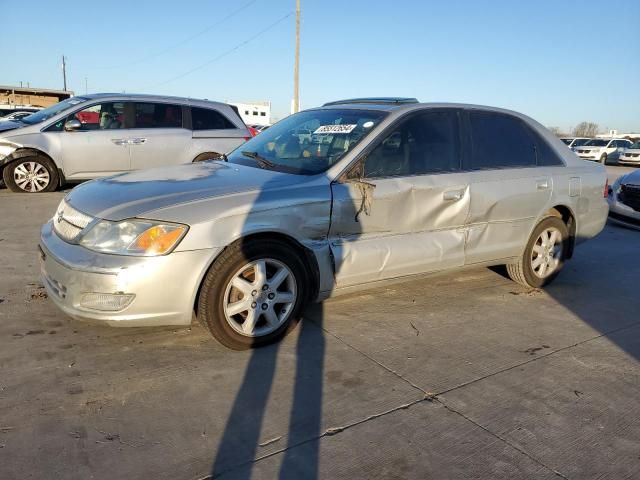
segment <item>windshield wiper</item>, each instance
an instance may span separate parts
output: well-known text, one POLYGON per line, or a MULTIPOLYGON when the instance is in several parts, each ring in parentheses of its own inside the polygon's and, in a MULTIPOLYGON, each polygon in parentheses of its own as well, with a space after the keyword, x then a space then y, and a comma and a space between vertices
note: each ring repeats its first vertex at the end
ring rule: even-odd
POLYGON ((274 169, 276 166, 274 163, 261 156, 257 152, 249 151, 241 151, 241 154, 246 157, 250 158, 256 161, 257 164, 262 168, 274 169))

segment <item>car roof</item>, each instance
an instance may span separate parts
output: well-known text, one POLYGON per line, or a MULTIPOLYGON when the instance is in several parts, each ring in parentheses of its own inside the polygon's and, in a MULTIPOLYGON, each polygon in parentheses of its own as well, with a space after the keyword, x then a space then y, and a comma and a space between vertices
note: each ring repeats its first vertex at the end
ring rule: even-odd
POLYGON ((147 94, 125 93, 91 93, 93 94, 81 95, 76 96, 90 100, 98 99, 103 100, 107 100, 111 99, 116 100, 139 100, 161 102, 174 102, 182 104, 186 104, 206 107, 219 106, 229 106, 226 103, 204 99, 198 99, 187 97, 170 96, 147 94))
POLYGON ((513 115, 523 117, 522 113, 502 108, 482 105, 447 102, 401 103, 386 102, 376 103, 372 102, 354 103, 344 103, 340 102, 330 102, 325 104, 321 107, 315 109, 342 109, 373 110, 393 112, 402 112, 423 109, 451 108, 488 111, 513 115))

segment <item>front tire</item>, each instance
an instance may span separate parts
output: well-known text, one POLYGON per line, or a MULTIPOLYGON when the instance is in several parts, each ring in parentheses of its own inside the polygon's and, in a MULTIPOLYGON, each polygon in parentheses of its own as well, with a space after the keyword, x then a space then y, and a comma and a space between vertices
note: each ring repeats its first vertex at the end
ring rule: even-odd
POLYGON ((19 193, 39 193, 55 191, 58 185, 59 179, 57 169, 51 160, 42 156, 31 156, 18 159, 5 167, 3 171, 3 179, 6 185, 11 191, 19 193))
POLYGON ((514 281, 530 288, 541 288, 552 282, 559 273, 563 266, 569 250, 569 234, 568 229, 564 222, 558 217, 547 217, 538 224, 533 231, 522 256, 517 263, 506 266, 510 278, 514 281))
POLYGON ((603 153, 600 158, 600 163, 603 163, 601 164, 606 165, 607 159, 608 158, 606 153, 603 153))
POLYGON ((297 324, 300 311, 306 298, 307 276, 305 265, 299 256, 287 245, 278 241, 249 240, 245 242, 238 242, 227 248, 213 264, 206 275, 201 288, 197 310, 199 319, 219 342, 230 349, 241 350, 263 346, 281 339, 297 324))

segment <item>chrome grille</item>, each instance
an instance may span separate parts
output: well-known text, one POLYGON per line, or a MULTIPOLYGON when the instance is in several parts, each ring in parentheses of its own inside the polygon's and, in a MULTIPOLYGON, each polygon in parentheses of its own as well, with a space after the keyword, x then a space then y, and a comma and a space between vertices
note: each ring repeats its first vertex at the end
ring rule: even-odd
POLYGON ((52 220, 55 232, 64 240, 70 242, 74 241, 83 229, 90 224, 93 218, 75 209, 64 200, 60 204, 52 220))
POLYGON ((627 184, 621 186, 621 190, 618 199, 623 203, 637 211, 640 211, 640 185, 631 185, 627 184))

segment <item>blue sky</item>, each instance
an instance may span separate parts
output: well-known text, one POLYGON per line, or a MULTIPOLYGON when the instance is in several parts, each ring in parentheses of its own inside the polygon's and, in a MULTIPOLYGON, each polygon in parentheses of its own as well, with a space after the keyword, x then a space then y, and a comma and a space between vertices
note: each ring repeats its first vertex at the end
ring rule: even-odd
MULTIPOLYGON (((470 0, 427 1, 302 0, 301 107, 312 107, 329 100, 358 96, 414 96, 423 101, 454 101, 507 107, 529 114, 546 125, 568 128, 584 120, 596 122, 601 127, 640 132, 640 0, 583 1, 557 0, 508 1, 470 0)), ((119 91, 172 94, 231 101, 271 100, 277 117, 288 113, 292 94, 294 21, 295 0, 125 1, 30 1, 27 12, 23 2, 0 0, 4 40, 0 84, 30 83, 33 87, 62 88, 61 55, 68 57, 68 84, 77 93, 85 93, 85 76, 90 91, 119 91)))

